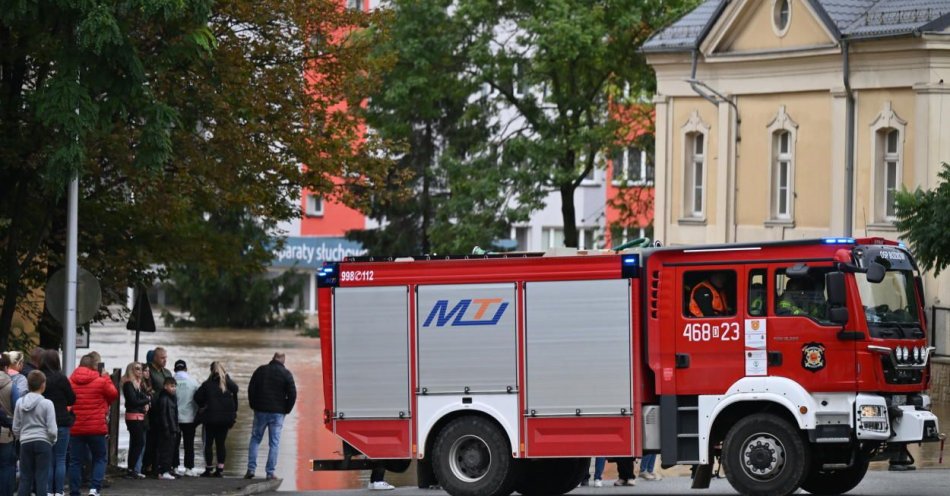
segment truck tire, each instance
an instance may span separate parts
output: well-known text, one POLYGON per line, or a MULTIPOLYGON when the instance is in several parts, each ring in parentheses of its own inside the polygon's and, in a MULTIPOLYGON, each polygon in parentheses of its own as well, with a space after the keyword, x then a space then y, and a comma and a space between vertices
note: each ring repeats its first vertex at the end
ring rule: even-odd
POLYGON ((581 481, 588 473, 590 462, 590 458, 564 458, 560 459, 550 459, 526 460, 522 461, 522 468, 516 489, 522 496, 552 496, 565 494, 576 488, 581 481))
POLYGON ((813 464, 800 487, 811 494, 822 495, 832 495, 843 494, 855 488, 864 478, 869 466, 870 460, 860 457, 851 467, 844 469, 822 471, 820 467, 813 464))
POLYGON ((781 418, 770 414, 756 414, 744 418, 736 423, 728 432, 723 443, 722 463, 729 481, 733 488, 741 494, 749 496, 782 496, 794 493, 805 476, 806 469, 810 464, 809 452, 798 431, 781 418))
POLYGON ((433 467, 436 477, 444 490, 453 496, 506 496, 512 493, 517 478, 518 472, 507 438, 499 427, 490 420, 477 416, 464 416, 451 421, 439 433, 433 445, 433 467))

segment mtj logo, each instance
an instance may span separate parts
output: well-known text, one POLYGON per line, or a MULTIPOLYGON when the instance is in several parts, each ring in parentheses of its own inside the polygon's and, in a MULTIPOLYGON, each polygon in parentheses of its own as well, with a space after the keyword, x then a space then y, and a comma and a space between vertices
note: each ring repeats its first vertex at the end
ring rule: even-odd
POLYGON ((482 298, 478 299, 462 299, 449 311, 449 300, 437 300, 425 321, 422 327, 429 327, 435 319, 436 327, 443 327, 451 321, 450 326, 487 326, 496 325, 508 307, 508 303, 499 298, 482 298), (490 308, 497 304, 497 308, 491 318, 485 318, 490 308), (466 316, 470 306, 474 307, 474 314, 466 321, 466 316))

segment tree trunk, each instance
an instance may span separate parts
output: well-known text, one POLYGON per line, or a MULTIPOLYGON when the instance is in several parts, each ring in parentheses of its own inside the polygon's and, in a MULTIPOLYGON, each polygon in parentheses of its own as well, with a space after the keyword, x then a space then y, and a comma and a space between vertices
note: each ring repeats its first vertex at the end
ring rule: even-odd
POLYGON ((579 246, 579 238, 576 223, 576 214, 574 200, 574 194, 576 187, 571 183, 560 185, 560 193, 562 205, 561 209, 562 215, 564 235, 564 246, 576 248, 579 246))

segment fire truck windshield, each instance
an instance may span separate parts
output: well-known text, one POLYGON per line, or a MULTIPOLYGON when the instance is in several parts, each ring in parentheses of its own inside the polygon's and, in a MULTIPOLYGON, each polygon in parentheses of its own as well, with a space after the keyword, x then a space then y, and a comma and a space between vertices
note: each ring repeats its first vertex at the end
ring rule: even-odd
POLYGON ((855 274, 867 322, 872 336, 882 338, 918 338, 923 336, 918 310, 918 303, 914 287, 914 273, 909 270, 888 270, 880 283, 870 283, 862 272, 855 274))

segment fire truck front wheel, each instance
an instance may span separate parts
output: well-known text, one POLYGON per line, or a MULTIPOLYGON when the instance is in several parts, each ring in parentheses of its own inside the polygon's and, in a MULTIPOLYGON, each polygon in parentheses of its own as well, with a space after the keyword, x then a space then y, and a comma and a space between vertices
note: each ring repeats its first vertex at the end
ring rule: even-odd
POLYGON ((464 416, 451 421, 441 431, 434 442, 432 463, 437 478, 444 490, 453 496, 506 496, 512 493, 517 477, 517 467, 511 455, 509 444, 502 430, 490 420, 477 416, 464 416))
POLYGON ((772 414, 756 414, 744 418, 735 424, 728 432, 723 443, 722 463, 730 483, 739 493, 749 496, 774 496, 793 494, 805 476, 806 469, 809 465, 809 453, 799 432, 783 419, 772 414))

